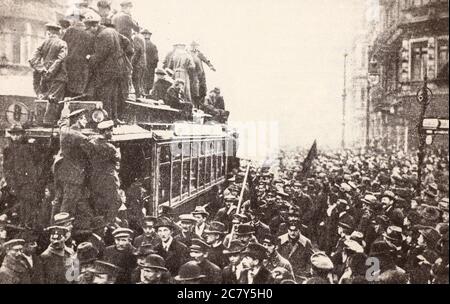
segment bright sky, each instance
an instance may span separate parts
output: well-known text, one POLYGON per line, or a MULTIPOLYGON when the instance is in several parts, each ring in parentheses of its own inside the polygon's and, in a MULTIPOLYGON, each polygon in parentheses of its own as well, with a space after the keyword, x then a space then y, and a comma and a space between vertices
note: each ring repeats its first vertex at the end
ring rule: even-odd
POLYGON ((315 138, 319 145, 339 146, 341 129, 341 113, 343 82, 343 55, 346 49, 350 49, 353 35, 357 27, 357 21, 363 14, 358 7, 365 0, 157 0, 135 0, 134 15, 140 24, 153 32, 153 40, 159 48, 161 59, 170 50, 173 42, 182 41, 188 43, 194 39, 201 44, 200 48, 211 60, 217 69, 217 73, 207 72, 209 88, 220 85, 233 122, 250 122, 278 123, 280 135, 279 143, 309 147, 315 138))

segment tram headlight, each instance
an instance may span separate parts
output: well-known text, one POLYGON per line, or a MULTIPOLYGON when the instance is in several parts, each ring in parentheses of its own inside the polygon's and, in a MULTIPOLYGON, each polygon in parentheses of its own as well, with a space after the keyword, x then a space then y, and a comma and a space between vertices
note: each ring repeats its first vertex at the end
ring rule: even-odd
POLYGON ((92 119, 95 123, 99 123, 105 120, 106 114, 107 113, 103 110, 101 109, 97 109, 92 112, 92 119))

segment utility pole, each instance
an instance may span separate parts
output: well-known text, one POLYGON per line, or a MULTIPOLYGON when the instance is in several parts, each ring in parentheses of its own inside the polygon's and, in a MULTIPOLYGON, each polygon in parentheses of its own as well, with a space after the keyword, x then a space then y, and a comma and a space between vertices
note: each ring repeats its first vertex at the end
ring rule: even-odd
POLYGON ((344 55, 344 84, 342 98, 342 129, 341 148, 345 150, 345 146, 346 126, 346 99, 347 95, 346 90, 346 79, 347 75, 346 74, 347 62, 347 58, 348 54, 346 52, 344 55))
POLYGON ((418 179, 416 189, 416 195, 419 196, 421 195, 422 182, 423 168, 424 156, 425 158, 426 136, 423 130, 423 123, 428 105, 429 105, 429 89, 427 85, 428 81, 426 67, 424 70, 424 82, 423 87, 419 90, 417 99, 421 104, 421 109, 419 121, 417 128, 418 128, 419 149, 418 154, 418 179))

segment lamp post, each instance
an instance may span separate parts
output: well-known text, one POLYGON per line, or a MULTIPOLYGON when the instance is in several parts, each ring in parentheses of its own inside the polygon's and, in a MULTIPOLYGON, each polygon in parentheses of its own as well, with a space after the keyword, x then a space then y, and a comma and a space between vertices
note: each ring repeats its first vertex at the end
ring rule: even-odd
POLYGON ((342 129, 341 148, 344 149, 345 149, 346 123, 346 99, 347 95, 346 90, 346 74, 347 58, 348 54, 346 52, 344 55, 344 84, 342 98, 342 129))
POLYGON ((378 84, 379 80, 378 64, 376 60, 372 59, 369 63, 368 73, 367 80, 366 113, 366 128, 365 145, 366 151, 368 151, 370 147, 370 115, 371 99, 370 95, 372 87, 378 84))
POLYGON ((418 179, 416 187, 416 195, 421 196, 423 164, 425 155, 425 149, 427 142, 427 137, 423 129, 423 123, 428 105, 429 105, 432 92, 428 87, 428 80, 426 71, 425 69, 424 78, 424 82, 423 87, 418 90, 417 95, 417 100, 420 104, 421 108, 419 120, 417 128, 418 128, 418 137, 419 141, 418 154, 418 179))

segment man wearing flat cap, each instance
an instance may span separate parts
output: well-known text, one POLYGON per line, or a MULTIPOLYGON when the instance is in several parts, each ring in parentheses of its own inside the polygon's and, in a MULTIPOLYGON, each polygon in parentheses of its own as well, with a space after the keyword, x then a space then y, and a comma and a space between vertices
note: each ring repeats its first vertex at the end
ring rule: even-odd
POLYGON ((289 223, 287 233, 279 237, 280 241, 279 249, 279 253, 290 262, 293 268, 296 279, 307 276, 310 270, 310 258, 313 253, 313 249, 311 241, 300 233, 300 224, 297 220, 289 223))
POLYGON ((66 275, 73 273, 74 267, 74 251, 66 246, 65 247, 66 235, 69 228, 62 226, 51 226, 45 229, 50 235, 50 245, 40 256, 42 263, 42 284, 68 284, 73 283, 77 278, 66 275))
POLYGON ((265 267, 263 262, 267 257, 267 251, 265 247, 258 243, 250 243, 242 253, 243 258, 242 262, 244 269, 241 274, 238 282, 241 284, 268 284, 270 281, 271 274, 269 270, 265 267))
POLYGON ((164 102, 172 108, 180 110, 182 113, 183 119, 188 120, 192 119, 192 105, 187 98, 185 94, 185 88, 184 90, 186 84, 184 79, 180 78, 176 78, 172 86, 168 89, 164 99, 164 102))
POLYGON ((94 88, 94 98, 103 102, 103 107, 111 120, 120 120, 124 111, 125 102, 128 96, 129 90, 129 79, 131 82, 131 75, 132 69, 130 59, 134 52, 131 40, 131 32, 129 38, 122 35, 114 29, 99 24, 101 20, 100 16, 96 15, 92 16, 87 16, 84 20, 89 32, 95 35, 94 44, 94 48, 92 54, 86 56, 86 60, 89 62, 90 70, 93 71, 92 79, 94 88))
POLYGON ((193 228, 197 221, 195 217, 191 214, 183 214, 179 216, 179 219, 178 226, 180 226, 181 230, 175 237, 175 239, 176 239, 184 244, 189 247, 191 245, 192 239, 196 238, 197 237, 193 231, 193 228))
POLYGON ((120 1, 121 11, 116 14, 112 17, 112 23, 114 24, 115 28, 119 33, 127 38, 132 42, 132 35, 133 31, 138 32, 141 30, 137 22, 133 18, 131 13, 133 6, 133 2, 128 0, 120 1))
POLYGON ((332 272, 334 268, 333 262, 331 260, 324 252, 317 252, 312 255, 310 261, 311 259, 311 273, 312 277, 306 280, 305 284, 313 280, 322 281, 325 285, 326 283, 331 284, 333 280, 329 277, 332 272))
POLYGON ((23 249, 25 242, 23 239, 13 239, 3 244, 3 245, 6 250, 6 255, 0 268, 0 284, 31 284, 31 270, 26 263, 23 257, 23 249))
POLYGON ((140 32, 144 37, 145 43, 146 65, 144 75, 144 94, 149 95, 153 87, 154 83, 155 69, 157 68, 159 60, 158 49, 155 44, 151 40, 152 34, 149 30, 145 29, 140 32))
POLYGON ((222 279, 222 275, 221 268, 215 264, 211 262, 208 258, 208 251, 210 250, 211 246, 207 244, 204 240, 196 238, 198 239, 192 239, 192 243, 190 247, 190 255, 191 259, 197 262, 205 276, 203 283, 208 284, 220 284, 222 279))
POLYGON ((173 237, 174 225, 172 221, 164 217, 160 217, 157 222, 154 226, 161 240, 161 242, 154 248, 157 254, 164 258, 167 268, 173 277, 177 274, 180 267, 182 265, 189 259, 189 251, 188 247, 173 237))
POLYGON ((38 209, 40 195, 43 191, 40 180, 41 165, 42 161, 39 156, 39 152, 34 144, 29 142, 26 138, 26 131, 21 125, 15 124, 8 131, 10 137, 10 141, 3 151, 3 169, 4 177, 10 193, 16 201, 13 206, 7 207, 11 209, 11 213, 18 213, 21 225, 26 226, 33 227, 38 209))
POLYGON ((292 276, 294 279, 294 274, 292 266, 290 262, 279 254, 278 249, 279 239, 275 236, 271 234, 267 234, 262 240, 262 245, 266 248, 268 257, 264 264, 269 271, 271 271, 278 267, 281 267, 287 270, 292 276))
MULTIPOLYGON (((59 112, 57 102, 61 101, 65 96, 65 88, 67 81, 67 72, 63 63, 67 55, 68 50, 66 42, 60 38, 60 34, 61 26, 51 23, 45 24, 48 32, 48 38, 37 48, 29 62, 35 73, 40 79, 40 83, 39 88, 36 93, 43 99, 49 100, 57 112, 59 112)), ((50 107, 47 107, 46 118, 44 118, 44 122, 52 124, 56 123, 59 115, 50 115, 50 107), (45 121, 47 117, 49 121, 45 121)), ((38 82, 35 78, 36 84, 38 82)))
POLYGON ((168 76, 165 70, 161 68, 157 68, 154 70, 155 78, 156 78, 153 86, 150 92, 150 98, 157 101, 164 100, 167 92, 170 87, 172 86, 173 82, 173 80, 169 77, 168 76))
POLYGON ((133 271, 137 265, 136 257, 133 253, 135 250, 131 243, 133 233, 134 233, 131 229, 125 228, 118 228, 112 232, 115 244, 110 246, 106 247, 103 260, 110 263, 122 268, 117 278, 117 284, 131 284, 131 275, 133 271))

